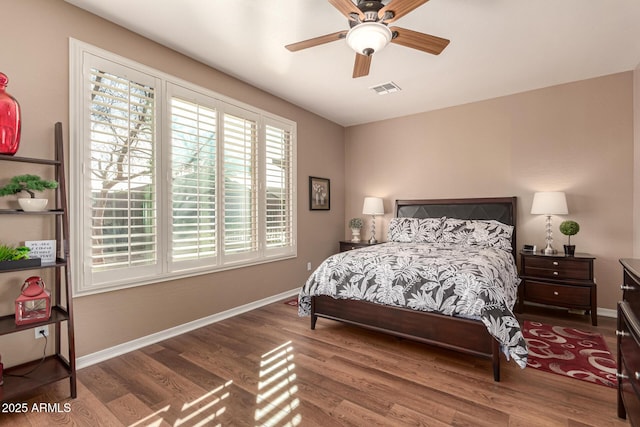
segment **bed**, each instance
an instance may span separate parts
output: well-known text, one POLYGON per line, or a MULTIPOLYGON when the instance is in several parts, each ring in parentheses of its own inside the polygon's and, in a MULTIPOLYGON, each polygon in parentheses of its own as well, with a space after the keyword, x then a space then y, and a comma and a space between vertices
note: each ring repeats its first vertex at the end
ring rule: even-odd
POLYGON ((527 349, 522 332, 513 312, 517 297, 518 278, 515 263, 516 197, 494 198, 416 200, 396 200, 394 217, 389 225, 390 242, 332 255, 323 262, 309 278, 299 293, 299 316, 310 315, 311 329, 315 329, 318 318, 331 319, 492 360, 494 381, 500 381, 500 352, 513 359, 523 369, 526 365, 527 349), (487 233, 491 235, 490 245, 485 245, 487 233), (464 235, 464 244, 459 240, 464 235))

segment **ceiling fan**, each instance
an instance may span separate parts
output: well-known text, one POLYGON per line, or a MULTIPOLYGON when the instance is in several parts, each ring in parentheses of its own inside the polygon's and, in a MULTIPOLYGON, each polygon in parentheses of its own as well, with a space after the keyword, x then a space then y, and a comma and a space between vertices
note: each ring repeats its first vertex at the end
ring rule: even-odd
POLYGON ((392 0, 385 5, 382 0, 358 0, 357 6, 350 0, 327 0, 349 20, 350 29, 337 32, 317 37, 285 46, 288 50, 293 52, 346 38, 347 43, 356 53, 355 62, 353 72, 353 78, 362 77, 368 75, 373 54, 379 51, 390 43, 394 43, 436 55, 440 54, 449 43, 450 40, 398 27, 389 27, 388 25, 430 0, 392 0))

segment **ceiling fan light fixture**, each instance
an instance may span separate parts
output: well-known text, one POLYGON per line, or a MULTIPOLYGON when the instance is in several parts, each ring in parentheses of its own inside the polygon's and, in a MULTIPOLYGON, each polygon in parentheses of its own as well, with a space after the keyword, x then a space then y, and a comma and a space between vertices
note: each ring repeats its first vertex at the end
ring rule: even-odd
POLYGON ((355 26, 348 31, 346 38, 346 42, 356 53, 368 56, 375 52, 378 52, 388 45, 392 38, 392 31, 385 25, 378 22, 365 22, 355 26))

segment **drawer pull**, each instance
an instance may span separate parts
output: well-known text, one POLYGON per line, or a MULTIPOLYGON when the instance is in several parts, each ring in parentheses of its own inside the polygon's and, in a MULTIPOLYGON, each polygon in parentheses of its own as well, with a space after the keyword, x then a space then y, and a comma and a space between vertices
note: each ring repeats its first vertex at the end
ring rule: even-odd
POLYGON ((555 276, 557 276, 559 273, 556 271, 554 271, 553 274, 555 276))
POLYGON ((560 264, 556 261, 554 261, 553 264, 554 266, 558 266, 560 264))
MULTIPOLYGON (((628 380, 629 378, 630 377, 619 372, 615 374, 617 378, 623 380, 628 380)), ((640 372, 636 371, 634 374, 635 379, 639 381, 640 381, 640 372)))
POLYGON ((621 290, 635 291, 637 289, 633 286, 625 285, 621 285, 621 290))
POLYGON ((616 336, 623 337, 627 337, 631 335, 629 333, 624 331, 617 330, 615 331, 616 335, 616 336))
POLYGON ((553 293, 556 297, 557 296, 559 295, 558 291, 554 291, 553 293))

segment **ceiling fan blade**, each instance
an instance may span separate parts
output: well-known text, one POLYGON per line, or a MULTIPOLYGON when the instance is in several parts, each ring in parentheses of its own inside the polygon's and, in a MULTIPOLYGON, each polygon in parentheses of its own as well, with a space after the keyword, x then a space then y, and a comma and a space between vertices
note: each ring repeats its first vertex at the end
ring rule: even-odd
POLYGON ((393 13, 393 17, 385 20, 385 22, 389 23, 394 21, 409 13, 430 0, 390 0, 392 1, 378 11, 378 15, 380 19, 383 19, 385 12, 389 11, 393 13))
POLYGON ((328 0, 330 4, 340 11, 348 20, 353 20, 353 17, 350 15, 353 13, 357 14, 364 21, 364 15, 362 11, 356 7, 356 5, 350 0, 328 0))
POLYGON ((285 46, 289 51, 293 52, 312 47, 335 41, 340 40, 345 38, 348 31, 346 30, 333 33, 294 43, 285 46))
POLYGON ((367 56, 356 53, 355 61, 354 65, 353 74, 352 78, 356 78, 366 76, 369 74, 370 67, 372 58, 372 56, 367 56))
POLYGON ((419 50, 436 55, 440 54, 450 42, 449 40, 435 36, 398 27, 390 27, 391 32, 397 35, 390 41, 393 43, 419 50))

